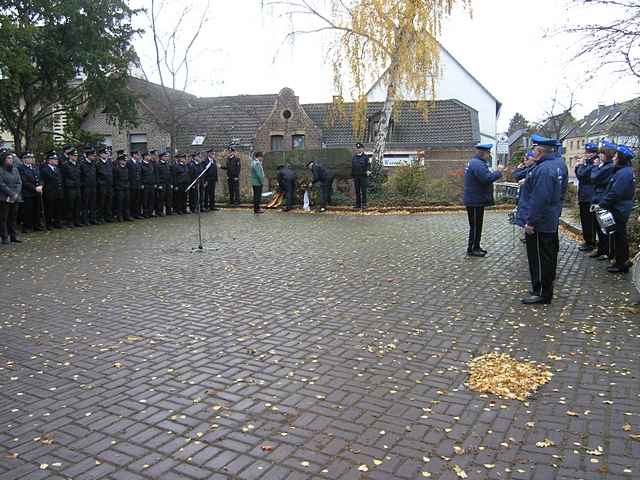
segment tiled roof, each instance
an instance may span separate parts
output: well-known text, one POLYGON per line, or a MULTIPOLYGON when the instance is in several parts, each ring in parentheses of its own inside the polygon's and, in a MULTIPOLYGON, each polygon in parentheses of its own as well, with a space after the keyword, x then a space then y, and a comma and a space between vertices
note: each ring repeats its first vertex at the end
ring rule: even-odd
POLYGON ((632 100, 612 105, 602 106, 594 110, 577 123, 577 127, 569 138, 582 137, 591 137, 615 135, 637 135, 637 126, 632 125, 632 123, 637 123, 640 109, 640 97, 632 100))
MULTIPOLYGON (((426 119, 416 102, 403 102, 397 116, 394 116, 394 131, 386 146, 388 150, 399 148, 466 148, 476 144, 480 140, 478 114, 474 109, 456 100, 441 100, 433 103, 426 119)), ((319 104, 303 104, 302 106, 309 116, 323 131, 323 140, 327 147, 350 146, 361 139, 353 138, 352 119, 353 104, 345 104, 341 115, 331 115, 332 104, 327 103, 319 104), (336 118, 332 123, 331 117, 336 118)), ((368 104, 367 117, 371 117, 382 110, 383 102, 373 102, 368 104)))
POLYGON ((197 150, 206 147, 213 147, 220 148, 232 142, 242 145, 253 144, 256 132, 266 119, 273 109, 277 97, 274 93, 264 95, 245 95, 225 97, 200 98, 193 101, 191 106, 181 111, 180 128, 177 137, 177 147, 180 151, 197 150), (204 145, 200 147, 192 147, 193 138, 197 135, 206 135, 204 145))

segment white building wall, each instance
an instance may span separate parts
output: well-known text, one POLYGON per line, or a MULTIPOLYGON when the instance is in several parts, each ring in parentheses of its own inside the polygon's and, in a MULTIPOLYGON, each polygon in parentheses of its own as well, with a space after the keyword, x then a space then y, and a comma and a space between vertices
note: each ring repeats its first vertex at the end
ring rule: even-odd
MULTIPOLYGON (((478 111, 481 143, 496 143, 497 137, 498 103, 496 99, 468 72, 460 65, 446 49, 441 48, 441 74, 436 86, 436 100, 456 99, 478 111)), ((368 101, 384 101, 386 96, 386 88, 379 80, 368 93, 368 101)), ((426 100, 423 98, 417 98, 413 95, 409 95, 405 92, 403 96, 404 100, 426 100)))

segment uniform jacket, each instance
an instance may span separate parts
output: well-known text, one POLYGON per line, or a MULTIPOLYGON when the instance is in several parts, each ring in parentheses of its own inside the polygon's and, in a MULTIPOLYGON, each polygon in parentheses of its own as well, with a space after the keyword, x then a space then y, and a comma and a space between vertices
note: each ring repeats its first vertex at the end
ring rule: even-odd
POLYGON ((476 207, 490 206, 494 204, 493 193, 493 183, 503 176, 501 172, 490 172, 487 162, 477 157, 473 157, 469 162, 465 171, 464 180, 464 189, 463 202, 465 206, 476 207))
POLYGON ((50 164, 44 164, 40 170, 40 174, 43 185, 43 195, 50 199, 59 199, 63 198, 63 185, 62 176, 59 166, 52 167, 50 164))
POLYGON ((598 204, 604 193, 613 174, 614 166, 613 161, 608 161, 608 162, 598 167, 594 166, 591 173, 591 178, 594 188, 593 203, 598 204))
POLYGON ((63 183, 65 189, 79 189, 81 185, 81 178, 80 163, 77 161, 73 163, 69 160, 60 167, 62 175, 63 183))
POLYGON ((115 191, 128 191, 131 187, 129 174, 131 170, 127 164, 123 165, 119 163, 115 163, 113 169, 113 185, 115 191))
POLYGON ((366 176, 369 170, 370 166, 370 162, 369 157, 365 154, 360 155, 353 155, 352 160, 352 170, 351 168, 352 177, 357 177, 366 176))
MULTIPOLYGON (((519 194, 517 203, 516 218, 516 224, 521 227, 525 227, 529 206, 529 192, 525 189, 523 184, 519 190, 519 194)), ((529 172, 533 169, 535 165, 530 165, 530 166, 517 169, 512 173, 512 176, 519 181, 526 178, 529 172)))
POLYGON ((129 172, 129 188, 133 190, 140 189, 141 184, 141 165, 142 161, 135 161, 131 159, 127 161, 126 165, 129 172))
POLYGON ((89 161, 85 159, 80 163, 81 177, 81 184, 84 189, 89 190, 95 190, 97 186, 97 174, 96 163, 89 161))
POLYGON ((229 179, 239 178, 241 170, 241 163, 238 157, 234 155, 233 157, 227 157, 226 164, 223 168, 227 170, 227 175, 229 179))
POLYGON ((297 179, 297 175, 293 169, 286 167, 279 171, 277 178, 279 186, 280 191, 285 191, 289 188, 293 188, 294 184, 297 179))
POLYGON ((158 179, 158 183, 164 186, 169 186, 173 184, 172 177, 171 166, 168 162, 164 161, 159 161, 156 166, 157 175, 158 179))
POLYGON ((524 194, 528 196, 528 209, 526 217, 526 224, 534 227, 536 232, 547 233, 556 233, 558 229, 562 202, 562 172, 554 156, 546 156, 539 160, 529 172, 524 185, 524 194))
POLYGON ((320 164, 314 162, 312 169, 312 177, 313 175, 312 183, 325 182, 329 181, 329 180, 334 178, 335 175, 320 164))
POLYGON ((187 165, 189 173, 190 178, 190 182, 189 183, 193 182, 200 174, 202 171, 202 166, 201 164, 194 161, 190 161, 187 165))
POLYGON ((144 160, 141 164, 141 183, 146 187, 154 187, 158 183, 157 176, 156 168, 154 166, 153 162, 149 162, 145 163, 144 160))
POLYGON ((632 211, 635 197, 635 180, 632 166, 625 166, 621 168, 616 167, 615 172, 611 178, 602 198, 599 203, 601 207, 611 211, 616 219, 621 218, 626 224, 632 211))
POLYGON ((22 198, 32 198, 37 196, 36 187, 41 186, 40 178, 40 174, 37 168, 33 165, 30 167, 23 164, 18 167, 22 182, 22 198))
POLYGON ((214 182, 214 183, 218 181, 218 168, 216 160, 209 157, 204 163, 204 168, 206 168, 207 164, 211 162, 211 165, 205 174, 204 177, 207 182, 214 182))
POLYGON ((174 186, 181 186, 185 188, 191 183, 190 178, 189 170, 187 165, 177 162, 173 166, 172 170, 173 182, 174 186))
POLYGON ((264 183, 264 172, 262 164, 258 159, 253 159, 251 167, 251 173, 250 177, 252 186, 262 186, 264 183))
POLYGON ((593 201, 594 193, 594 186, 591 178, 591 174, 594 167, 593 158, 588 158, 586 162, 576 165, 575 170, 575 175, 579 182, 578 193, 578 199, 579 203, 590 203, 593 201))
POLYGON ((114 165, 112 161, 108 159, 105 163, 101 159, 96 162, 96 181, 98 186, 105 187, 113 187, 113 171, 114 165))
POLYGON ((8 169, 0 166, 0 202, 7 202, 7 197, 11 197, 9 203, 22 202, 22 182, 20 173, 15 165, 13 165, 8 169))

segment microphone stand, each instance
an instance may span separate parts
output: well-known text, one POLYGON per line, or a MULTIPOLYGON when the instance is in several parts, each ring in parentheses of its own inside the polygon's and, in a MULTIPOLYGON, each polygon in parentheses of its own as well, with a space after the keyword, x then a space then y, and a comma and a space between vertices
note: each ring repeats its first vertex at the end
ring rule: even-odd
POLYGON ((198 230, 199 244, 196 251, 202 252, 203 250, 202 238, 201 221, 201 214, 200 191, 200 180, 203 175, 208 171, 212 164, 210 161, 204 169, 190 185, 186 188, 185 193, 186 194, 196 185, 197 206, 198 226, 198 230))

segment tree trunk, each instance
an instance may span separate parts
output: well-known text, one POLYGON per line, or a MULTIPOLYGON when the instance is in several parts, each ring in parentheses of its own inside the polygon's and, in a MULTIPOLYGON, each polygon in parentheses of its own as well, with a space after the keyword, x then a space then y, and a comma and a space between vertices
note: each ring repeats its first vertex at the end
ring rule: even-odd
POLYGON ((384 105, 378 125, 378 129, 375 140, 372 158, 372 173, 371 184, 374 190, 379 188, 383 182, 383 165, 384 154, 389 128, 395 102, 397 70, 397 64, 394 63, 389 70, 387 90, 384 105))
POLYGON ((35 141, 34 136, 35 128, 33 111, 29 108, 26 113, 25 120, 24 140, 25 146, 25 151, 33 151, 35 146, 34 141, 35 141))

